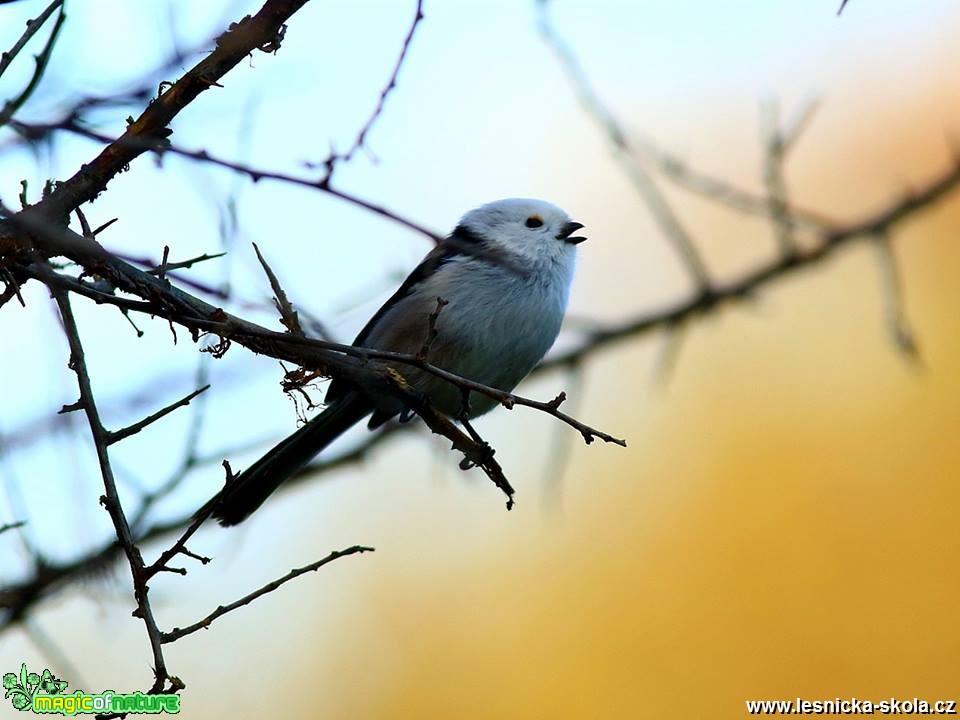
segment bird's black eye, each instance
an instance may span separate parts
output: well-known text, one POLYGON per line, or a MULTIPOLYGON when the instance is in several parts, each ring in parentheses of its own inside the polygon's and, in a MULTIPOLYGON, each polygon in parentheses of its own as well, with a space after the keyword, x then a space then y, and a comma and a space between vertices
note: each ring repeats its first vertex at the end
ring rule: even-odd
POLYGON ((536 215, 532 215, 526 219, 525 224, 527 228, 539 228, 544 224, 542 219, 536 215))

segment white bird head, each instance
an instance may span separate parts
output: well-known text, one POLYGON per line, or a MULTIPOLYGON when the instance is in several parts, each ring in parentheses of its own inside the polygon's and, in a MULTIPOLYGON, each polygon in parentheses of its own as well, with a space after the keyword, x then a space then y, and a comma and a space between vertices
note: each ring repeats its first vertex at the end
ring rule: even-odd
POLYGON ((511 253, 535 259, 570 257, 574 254, 574 246, 587 238, 573 235, 583 224, 572 221, 566 212, 553 204, 538 199, 512 198, 489 203, 472 210, 463 216, 454 234, 469 235, 476 239, 499 247, 511 253))

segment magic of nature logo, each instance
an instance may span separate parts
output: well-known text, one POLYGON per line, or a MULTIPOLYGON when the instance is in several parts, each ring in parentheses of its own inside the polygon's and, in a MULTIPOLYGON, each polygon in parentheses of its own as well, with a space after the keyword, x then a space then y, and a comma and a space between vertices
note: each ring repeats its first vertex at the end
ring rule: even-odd
POLYGON ((21 711, 30 711, 40 714, 58 714, 63 715, 117 713, 180 713, 180 697, 175 694, 150 694, 138 692, 122 694, 109 690, 96 694, 86 693, 80 690, 70 693, 66 692, 67 682, 57 678, 46 668, 41 674, 28 672, 25 662, 18 673, 9 672, 3 675, 4 698, 10 700, 14 708, 21 711))

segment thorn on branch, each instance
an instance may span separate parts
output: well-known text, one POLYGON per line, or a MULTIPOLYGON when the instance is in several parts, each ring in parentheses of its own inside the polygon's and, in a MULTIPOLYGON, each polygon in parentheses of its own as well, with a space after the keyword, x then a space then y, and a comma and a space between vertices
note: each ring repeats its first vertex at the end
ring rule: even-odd
POLYGON ((57 414, 59 415, 66 414, 77 411, 83 409, 83 401, 79 399, 73 403, 63 405, 57 414))
POLYGON ((93 231, 93 235, 96 236, 114 224, 120 218, 114 218, 107 221, 94 230, 93 231))
POLYGON ((301 325, 296 311, 290 302, 277 277, 262 255, 256 243, 252 243, 258 259, 267 276, 274 294, 274 303, 280 314, 282 323, 291 334, 301 337, 306 337, 301 325))
POLYGON ((158 280, 162 281, 166 280, 165 276, 168 268, 169 254, 170 249, 168 245, 164 245, 160 267, 159 265, 156 273, 158 280))

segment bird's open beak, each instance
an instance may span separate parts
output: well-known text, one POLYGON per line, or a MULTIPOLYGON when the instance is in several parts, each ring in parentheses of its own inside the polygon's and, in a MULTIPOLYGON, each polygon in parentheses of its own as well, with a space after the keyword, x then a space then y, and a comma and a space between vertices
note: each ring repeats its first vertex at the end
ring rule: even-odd
POLYGON ((580 223, 571 221, 564 224, 557 238, 569 244, 578 244, 586 240, 587 238, 583 236, 573 236, 572 234, 578 230, 582 229, 584 225, 580 223))

